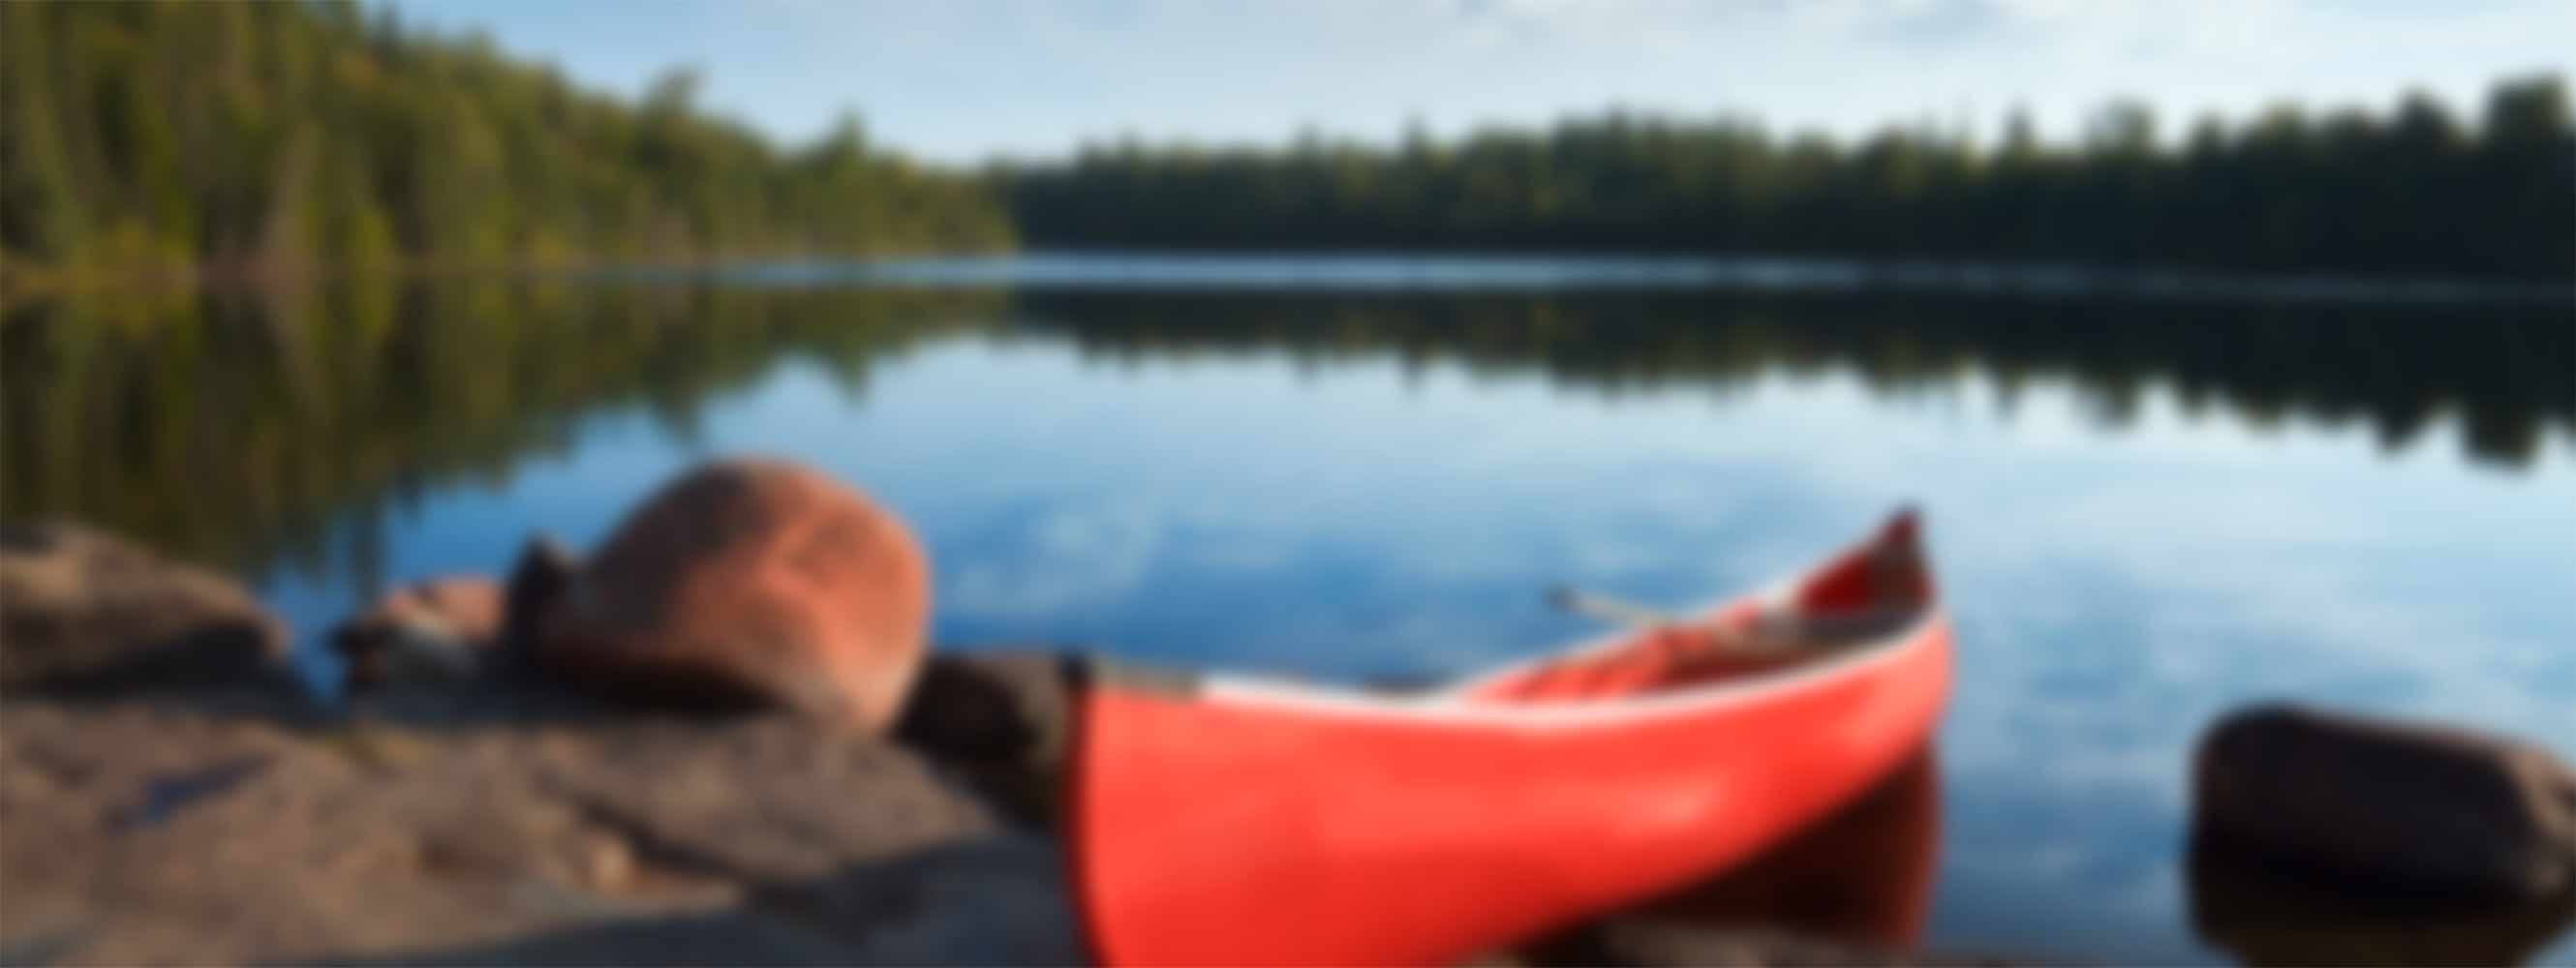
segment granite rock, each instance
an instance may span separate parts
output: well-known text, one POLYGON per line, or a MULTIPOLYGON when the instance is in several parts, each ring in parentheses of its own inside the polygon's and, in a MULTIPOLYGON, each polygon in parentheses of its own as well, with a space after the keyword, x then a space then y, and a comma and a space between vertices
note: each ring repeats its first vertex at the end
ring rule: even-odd
POLYGON ((90 696, 246 682, 289 683, 280 660, 289 642, 288 628, 238 584, 212 571, 170 560, 110 536, 65 524, 0 524, 0 690, 90 696))
POLYGON ((2576 770, 2535 744, 2458 728, 2395 721, 2274 703, 2238 711, 2211 727, 2197 751, 2193 788, 2196 838, 2234 849, 2257 852, 2325 874, 2391 889, 2510 898, 2546 897, 2576 886, 2576 770))
POLYGON ((1052 845, 1008 830, 984 803, 907 749, 782 714, 685 718, 627 714, 580 699, 489 689, 404 692, 345 719, 316 722, 298 706, 262 693, 159 695, 81 702, 35 699, 0 706, 0 827, 8 841, 0 876, 0 955, 12 963, 477 962, 481 961, 817 963, 1075 961, 1080 953, 1052 845))
POLYGON ((929 611, 929 566, 918 542, 896 517, 856 491, 816 471, 780 461, 742 459, 708 464, 668 484, 631 513, 532 621, 536 631, 527 656, 559 680, 630 697, 793 708, 818 720, 874 733, 895 718, 923 658, 929 611))

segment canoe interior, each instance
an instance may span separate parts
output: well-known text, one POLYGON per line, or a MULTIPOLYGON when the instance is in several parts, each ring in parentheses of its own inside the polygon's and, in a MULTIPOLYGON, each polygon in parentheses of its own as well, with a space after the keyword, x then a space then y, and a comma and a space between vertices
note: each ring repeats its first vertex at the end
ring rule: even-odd
POLYGON ((1896 515, 1871 538, 1774 591, 1713 608, 1679 622, 1643 628, 1562 654, 1466 683, 1449 691, 1454 698, 1491 703, 1563 703, 1612 700, 1776 673, 1872 647, 1893 645, 1934 606, 1934 590, 1913 513, 1896 515))

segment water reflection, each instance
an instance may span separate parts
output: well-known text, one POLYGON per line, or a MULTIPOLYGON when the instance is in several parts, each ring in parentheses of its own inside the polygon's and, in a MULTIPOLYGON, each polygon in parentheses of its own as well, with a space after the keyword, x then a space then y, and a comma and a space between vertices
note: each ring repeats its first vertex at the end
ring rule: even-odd
POLYGON ((352 570, 376 568, 383 515, 444 484, 506 482, 523 460, 576 447, 575 425, 586 415, 623 411, 646 414, 671 436, 690 437, 705 402, 749 385, 786 358, 812 359, 852 396, 864 391, 871 361, 939 330, 990 319, 1001 300, 992 295, 835 291, 782 299, 756 292, 674 287, 475 284, 402 289, 370 287, 186 295, 158 300, 75 300, 21 305, 0 326, 0 394, 5 394, 6 513, 13 517, 64 516, 91 522, 189 556, 259 573, 281 565, 327 570, 339 549, 352 570), (345 524, 355 548, 334 549, 333 536, 345 524))
POLYGON ((2068 299, 2015 299, 1847 294, 1797 297, 1721 292, 1677 291, 1548 295, 1297 295, 1052 292, 1024 295, 1014 305, 1031 327, 1062 332, 1089 351, 1137 359, 1191 353, 1283 354, 1302 359, 1398 358, 1413 363, 1452 358, 1485 369, 1539 368, 1556 380, 1613 391, 1693 384, 1723 386, 1776 372, 1852 367, 1880 392, 1893 393, 1977 374, 1990 376, 2007 392, 2035 378, 2070 377, 2112 426, 2134 415, 2147 388, 2170 383, 2187 407, 2217 406, 2265 424, 2289 417, 2368 423, 2388 449, 2402 448, 2445 413, 2463 418, 2470 457, 2502 466, 2527 466, 2551 431, 2576 438, 2576 321, 2566 309, 2498 306, 2408 308, 2211 303, 2170 304, 2068 299))
MULTIPOLYGON (((1940 781, 1936 755, 1927 748, 1839 811, 1731 871, 1614 914, 1611 919, 1723 929, 1773 929, 1883 949, 1902 950, 1920 943, 1932 896, 1940 830, 1940 781)), ((1540 960, 1551 963, 1601 963, 1593 928, 1583 928, 1539 944, 1540 960)))
POLYGON ((1975 375, 1990 378, 2007 406, 2032 379, 2071 378, 2100 425, 2120 427, 2150 388, 2170 384, 2187 409, 2215 407, 2265 426, 2286 419, 2365 422, 2388 449, 2402 449, 2447 414, 2460 418, 2469 457, 2492 467, 2528 468, 2551 434, 2576 435, 2576 327, 2559 308, 2124 304, 2082 300, 1674 291, 1547 293, 1124 292, 722 287, 650 281, 615 285, 492 282, 35 303, 14 308, 0 329, 8 515, 80 517, 192 556, 258 572, 278 566, 374 568, 377 519, 445 481, 505 482, 520 461, 574 447, 575 424, 588 415, 636 411, 685 441, 706 402, 750 385, 785 359, 813 360, 852 396, 885 355, 952 332, 1069 342, 1088 355, 1128 361, 1216 354, 1330 361, 1458 362, 1482 373, 1526 371, 1612 395, 1669 387, 1726 388, 1777 373, 1851 369, 1878 394, 1905 394, 1975 375), (350 548, 335 548, 330 536, 347 524, 350 548))
MULTIPOLYGON (((723 286, 665 279, 616 284, 487 283, 23 305, 0 323, 0 513, 74 516, 255 575, 265 599, 308 633, 343 615, 375 580, 502 567, 532 529, 587 546, 659 480, 713 453, 758 449, 815 463, 900 507, 934 551, 942 642, 1066 643, 1137 661, 1344 678, 1453 676, 1598 631, 1545 608, 1539 592, 1560 581, 1674 605, 1753 585, 1847 537, 1898 501, 1920 500, 1960 628, 1957 690, 1943 729, 1931 945, 2169 963, 2226 958, 2235 930, 2194 935, 2186 908, 2184 763, 2200 725, 2236 702, 2284 696, 2496 728, 2576 756, 2576 620, 2563 586, 2576 473, 2564 443, 2576 430, 2576 323, 2563 308, 2296 306, 1697 292, 959 291, 723 286)), ((1796 919, 1792 897, 1876 896, 1820 886, 1768 889, 1766 916, 1796 919)), ((1867 924, 1816 922, 1812 930, 1868 934, 1867 924)))
POLYGON ((2359 896, 2307 881, 2263 859, 2196 841, 2187 863, 2191 926, 2205 940, 2251 965, 2514 965, 2531 963, 2544 947, 2576 927, 2576 886, 2541 900, 2519 903, 2485 903, 2427 896, 2359 896))

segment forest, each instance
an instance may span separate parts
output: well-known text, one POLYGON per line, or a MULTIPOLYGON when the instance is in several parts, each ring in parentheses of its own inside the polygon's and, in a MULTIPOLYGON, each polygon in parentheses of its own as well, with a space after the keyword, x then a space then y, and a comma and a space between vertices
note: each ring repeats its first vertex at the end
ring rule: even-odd
POLYGON ((475 268, 995 250, 1018 245, 1071 248, 1648 252, 2141 266, 2266 273, 2393 274, 2532 281, 2576 277, 2576 134, 2562 77, 2505 78, 2474 113, 2410 94, 2387 110, 2277 108, 2250 119, 2200 119, 2173 138, 2143 102, 2105 105, 2074 144, 2043 143, 2017 114, 1991 139, 1940 126, 1895 127, 1856 143, 1772 132, 1751 116, 1655 117, 1613 111, 1537 129, 1494 128, 1443 141, 1417 129, 1390 146, 1306 135, 1280 147, 1090 144, 1058 161, 968 169, 921 164, 871 142, 855 114, 813 144, 781 148, 746 125, 693 108, 694 76, 677 71, 633 101, 581 88, 552 68, 510 58, 481 36, 452 37, 404 27, 387 8, 338 3, 3 4, 0 18, 0 269, 18 278, 475 268))
POLYGON ((2563 79, 2547 76, 2499 81, 2474 123, 2429 96, 2409 95, 2385 115, 2356 109, 2314 113, 2287 105, 2240 123, 2201 118, 2178 139, 2161 138, 2152 108, 2132 101, 2100 108, 2077 145, 2042 144, 2025 115, 2011 117, 1990 147, 1960 130, 1894 128, 1854 145, 1814 136, 1777 137, 1746 116, 1692 121, 1611 112, 1538 130, 1490 129, 1447 143, 1413 132, 1391 149, 1306 135, 1285 150, 1090 145, 1067 163, 1007 171, 1011 208, 1023 240, 1039 246, 1265 250, 1306 248, 1669 252, 2002 261, 2305 273, 2385 273, 2529 279, 2576 276, 2576 140, 2563 79))
POLYGON ((509 59, 483 38, 447 38, 403 28, 386 9, 339 3, 0 3, 0 261, 25 274, 364 271, 400 265, 444 268, 692 260, 721 256, 977 250, 1009 245, 1008 217, 977 179, 912 163, 871 145, 854 117, 812 145, 783 152, 746 126, 693 108, 691 74, 671 73, 636 103, 582 89, 552 69, 509 59))

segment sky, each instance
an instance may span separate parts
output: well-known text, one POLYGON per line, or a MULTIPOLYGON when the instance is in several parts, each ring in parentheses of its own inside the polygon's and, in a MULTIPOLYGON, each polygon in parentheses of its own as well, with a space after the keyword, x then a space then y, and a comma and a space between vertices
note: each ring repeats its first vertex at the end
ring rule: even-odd
POLYGON ((511 54, 555 63, 583 84, 633 96, 673 66, 701 72, 700 105, 751 122, 785 144, 818 137, 846 110, 859 112, 875 142, 941 162, 1047 158, 1128 134, 1150 142, 1283 144, 1302 130, 1389 143, 1415 119, 1436 136, 1454 136, 1488 123, 1533 126, 1614 107, 1681 116, 1749 115, 1784 133, 1811 130, 1853 138, 1892 124, 1938 124, 1992 138, 2009 109, 2027 107, 2045 138, 2074 138, 2089 113, 2114 96, 2137 96, 2156 108, 2168 139, 2204 112, 2242 118, 2278 101, 2385 108, 2405 89, 2422 89, 2470 111, 2500 76, 2576 73, 2576 1, 2566 0, 2162 0, 1707 0, 1693 3, 1554 0, 1054 0, 543 0, 383 0, 408 23, 453 32, 483 29, 511 54))

